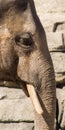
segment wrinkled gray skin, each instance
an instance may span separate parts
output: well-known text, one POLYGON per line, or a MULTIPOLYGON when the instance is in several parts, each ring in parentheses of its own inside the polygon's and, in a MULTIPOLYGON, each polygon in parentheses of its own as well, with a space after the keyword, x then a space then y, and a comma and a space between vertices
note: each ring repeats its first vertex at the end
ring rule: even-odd
POLYGON ((37 92, 38 93, 40 102, 44 111, 42 115, 39 115, 35 110, 35 130, 53 130, 54 128, 55 107, 56 94, 54 71, 50 55, 48 50, 46 38, 44 29, 43 28, 36 13, 33 0, 0 0, 0 80, 15 81, 21 85, 22 83, 23 85, 23 90, 24 88, 26 93, 27 92, 26 86, 27 83, 34 85, 37 92))

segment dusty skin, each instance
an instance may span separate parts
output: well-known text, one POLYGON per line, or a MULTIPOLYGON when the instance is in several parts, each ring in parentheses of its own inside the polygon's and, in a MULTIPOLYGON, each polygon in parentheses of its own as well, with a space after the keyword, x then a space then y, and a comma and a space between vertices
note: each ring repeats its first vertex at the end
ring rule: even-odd
MULTIPOLYGON (((36 97, 43 111, 42 114, 39 114, 36 110, 36 108, 34 112, 35 114, 35 130, 53 130, 54 128, 55 109, 56 99, 55 77, 55 76, 52 62, 47 45, 46 36, 45 37, 45 32, 41 24, 36 12, 33 0, 0 0, 0 80, 3 81, 8 81, 17 82, 17 83, 20 87, 22 86, 24 87, 22 87, 26 94, 31 96, 29 92, 28 94, 27 88, 27 84, 32 85, 34 86, 34 90, 36 94, 36 97)), ((35 101, 36 100, 32 101, 35 102, 35 101)))

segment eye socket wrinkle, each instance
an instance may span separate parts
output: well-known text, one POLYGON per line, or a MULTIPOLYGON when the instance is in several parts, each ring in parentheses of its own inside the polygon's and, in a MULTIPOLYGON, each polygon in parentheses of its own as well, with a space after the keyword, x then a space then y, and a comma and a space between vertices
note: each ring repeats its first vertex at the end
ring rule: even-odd
POLYGON ((16 8, 16 9, 21 10, 23 11, 27 9, 27 0, 16 0, 14 3, 14 4, 16 8))
POLYGON ((9 1, 4 0, 6 1, 2 0, 0 2, 0 12, 4 13, 4 12, 8 11, 8 9, 13 7, 18 10, 21 11, 22 11, 26 10, 27 6, 27 2, 29 1, 25 0, 7 0, 9 1))

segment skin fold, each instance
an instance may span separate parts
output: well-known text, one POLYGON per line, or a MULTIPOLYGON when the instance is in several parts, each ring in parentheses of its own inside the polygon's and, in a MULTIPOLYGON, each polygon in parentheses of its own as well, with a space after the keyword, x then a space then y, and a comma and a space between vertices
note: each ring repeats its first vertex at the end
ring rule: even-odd
POLYGON ((35 109, 35 112, 34 110, 35 116, 35 130, 53 130, 54 128, 55 111, 56 105, 55 107, 56 101, 56 95, 55 78, 53 66, 52 62, 47 45, 46 37, 45 32, 37 15, 34 4, 33 0, 0 0, 0 80, 3 81, 16 81, 20 87, 21 85, 23 89, 27 96, 29 96, 26 85, 29 84, 33 85, 37 94, 38 98, 43 110, 43 112, 42 114, 38 114, 35 109))

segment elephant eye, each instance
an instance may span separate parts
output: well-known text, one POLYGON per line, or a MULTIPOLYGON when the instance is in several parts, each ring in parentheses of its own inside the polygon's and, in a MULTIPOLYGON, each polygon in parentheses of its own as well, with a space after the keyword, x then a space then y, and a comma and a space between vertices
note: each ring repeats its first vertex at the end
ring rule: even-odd
POLYGON ((23 33, 25 34, 20 35, 22 36, 16 35, 15 39, 15 43, 19 46, 21 46, 23 48, 31 48, 32 45, 33 47, 33 41, 32 37, 30 33, 23 33))

